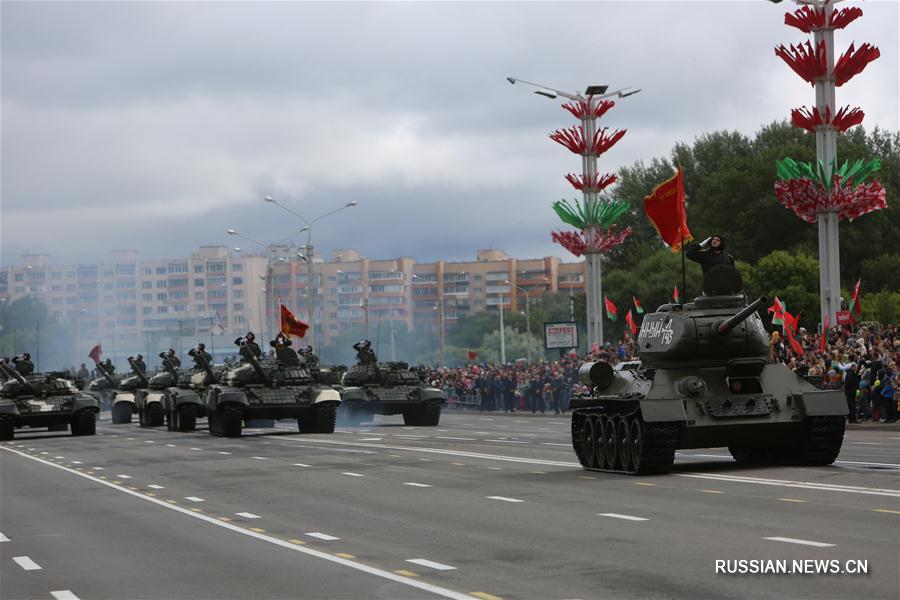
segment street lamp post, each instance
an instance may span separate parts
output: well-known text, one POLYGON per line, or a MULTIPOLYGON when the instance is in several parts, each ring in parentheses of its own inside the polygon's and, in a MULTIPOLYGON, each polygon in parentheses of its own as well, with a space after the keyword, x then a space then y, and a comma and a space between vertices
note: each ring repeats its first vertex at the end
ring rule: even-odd
POLYGON ((504 309, 503 305, 504 301, 503 293, 501 290, 500 295, 499 309, 500 321, 500 357, 501 365, 505 365, 506 363, 505 331, 504 320, 504 309))
MULTIPOLYGON (((623 98, 638 93, 641 89, 633 90, 627 87, 607 93, 608 85, 591 85, 586 88, 585 95, 568 93, 543 85, 511 77, 506 77, 510 84, 519 83, 538 88, 536 94, 552 99, 559 97, 574 101, 585 108, 580 117, 583 139, 588 143, 592 143, 597 133, 596 124, 597 116, 594 111, 597 102, 612 97, 623 98)), ((586 244, 585 252, 586 260, 586 276, 588 339, 589 346, 595 344, 603 346, 603 323, 601 306, 602 298, 602 280, 601 253, 591 244, 586 244)), ((582 180, 584 184, 582 189, 586 214, 594 213, 594 207, 599 203, 599 190, 595 187, 597 180, 597 151, 586 149, 581 152, 582 160, 582 180)), ((583 233, 588 240, 594 240, 601 230, 598 224, 588 224, 583 233)))
MULTIPOLYGON (((525 296, 526 301, 525 314, 526 318, 527 344, 526 348, 527 352, 527 359, 530 364, 532 358, 531 343, 531 337, 532 333, 530 323, 530 296, 527 289, 517 285, 514 285, 515 289, 520 290, 525 296)), ((505 283, 512 285, 508 280, 505 283)))
POLYGON ((356 200, 347 203, 343 206, 321 215, 310 220, 280 203, 276 200, 269 196, 265 196, 264 200, 295 216, 305 223, 305 227, 301 229, 299 233, 307 232, 307 242, 305 248, 305 256, 301 257, 307 262, 307 295, 309 318, 309 323, 310 335, 316 345, 315 308, 314 274, 313 259, 312 228, 315 223, 324 218, 347 208, 349 208, 359 205, 356 200))
MULTIPOLYGON (((259 277, 264 280, 265 286, 262 291, 266 294, 266 301, 265 322, 263 319, 262 311, 259 312, 260 329, 274 329, 270 315, 274 297, 271 302, 268 294, 273 293, 273 272, 272 257, 270 247, 262 242, 244 235, 230 228, 225 231, 229 235, 235 236, 255 244, 263 248, 266 253, 266 274, 259 277)), ((265 331, 260 331, 260 336, 265 339, 265 331)), ((239 247, 234 250, 240 252, 239 247)))

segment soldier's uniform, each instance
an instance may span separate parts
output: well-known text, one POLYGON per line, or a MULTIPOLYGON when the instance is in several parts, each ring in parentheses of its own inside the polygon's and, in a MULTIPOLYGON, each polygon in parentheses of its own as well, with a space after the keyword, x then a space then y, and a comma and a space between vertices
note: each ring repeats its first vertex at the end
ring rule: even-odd
POLYGON ((371 348, 371 342, 367 339, 356 343, 352 346, 357 352, 357 359, 360 365, 369 365, 377 363, 377 358, 374 352, 371 348))
POLYGON ((26 353, 20 356, 17 356, 12 359, 16 371, 26 378, 34 372, 34 365, 30 359, 30 355, 26 353))
POLYGON ((201 343, 195 348, 189 350, 188 354, 193 358, 194 364, 196 369, 204 369, 204 364, 212 365, 212 355, 205 351, 205 345, 201 343))
POLYGON ((256 358, 260 358, 262 355, 262 351, 259 345, 255 341, 255 336, 251 331, 245 336, 237 338, 234 343, 238 346, 246 346, 253 354, 256 358))
POLYGON ((143 359, 142 355, 139 355, 133 359, 133 366, 140 370, 143 374, 147 372, 147 366, 143 359))

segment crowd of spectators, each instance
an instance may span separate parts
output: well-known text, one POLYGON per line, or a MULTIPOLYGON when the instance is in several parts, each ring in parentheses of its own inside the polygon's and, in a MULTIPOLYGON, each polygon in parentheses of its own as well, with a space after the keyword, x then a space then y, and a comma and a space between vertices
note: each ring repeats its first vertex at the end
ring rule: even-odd
MULTIPOLYGON (((770 342, 771 360, 783 363, 818 387, 843 390, 847 402, 849 422, 870 421, 881 423, 895 423, 899 412, 897 389, 900 385, 900 371, 896 368, 900 358, 900 326, 892 325, 881 327, 872 325, 850 328, 829 328, 823 345, 821 334, 801 328, 795 338, 804 353, 798 353, 778 331, 772 332, 770 342)), ((612 364, 637 359, 633 338, 627 336, 621 341, 584 356, 571 354, 554 361, 530 363, 522 360, 506 365, 472 364, 456 368, 434 368, 423 371, 426 381, 445 390, 452 405, 490 411, 519 411, 564 413, 568 410, 571 397, 586 390, 577 378, 580 365, 589 360, 605 360, 612 364)))

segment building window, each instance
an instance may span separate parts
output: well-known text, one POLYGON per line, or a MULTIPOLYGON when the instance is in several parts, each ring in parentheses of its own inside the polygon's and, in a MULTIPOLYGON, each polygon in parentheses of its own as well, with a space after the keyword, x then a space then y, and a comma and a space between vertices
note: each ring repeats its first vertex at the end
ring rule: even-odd
POLYGON ((235 285, 242 285, 243 283, 243 278, 241 277, 233 277, 232 280, 232 284, 235 285))
POLYGON ((146 293, 142 294, 142 300, 145 301, 152 301, 153 297, 153 294, 151 293, 146 293))
POLYGON ((159 301, 167 301, 168 297, 169 296, 165 293, 158 293, 156 296, 156 300, 159 301))
POLYGON ((157 309, 157 313, 167 313, 168 311, 168 306, 158 306, 157 309))
POLYGON ((243 311, 244 307, 243 303, 234 303, 233 306, 234 311, 243 311))
POLYGON ((243 298, 243 291, 241 290, 235 290, 231 293, 234 299, 239 299, 243 298))
POLYGON ((151 275, 153 272, 152 268, 143 268, 143 271, 142 271, 144 275, 151 275))
POLYGON ((131 264, 125 265, 115 265, 115 274, 121 276, 131 276, 135 275, 135 265, 131 264))
POLYGON ((235 272, 242 272, 243 270, 243 264, 241 263, 233 263, 232 266, 232 270, 235 272))
POLYGON ((152 314, 153 310, 153 307, 150 307, 146 306, 142 308, 143 315, 152 314))
POLYGON ((155 282, 155 287, 159 289, 168 287, 167 286, 167 281, 165 280, 159 280, 155 282))
POLYGON ((188 287, 188 278, 179 278, 177 279, 172 279, 168 281, 169 286, 174 287, 188 287))
POLYGON ((195 300, 205 300, 205 292, 195 292, 194 297, 195 300))
POLYGON ((153 285, 153 281, 142 281, 142 289, 151 289, 153 285))
POLYGON ((156 267, 155 272, 156 274, 161 275, 166 273, 166 267, 156 267))
POLYGON ((188 272, 188 266, 185 262, 181 264, 168 265, 168 273, 184 273, 188 272))
POLYGON ((194 281, 194 286, 197 287, 203 287, 205 283, 204 279, 200 278, 195 278, 194 281))

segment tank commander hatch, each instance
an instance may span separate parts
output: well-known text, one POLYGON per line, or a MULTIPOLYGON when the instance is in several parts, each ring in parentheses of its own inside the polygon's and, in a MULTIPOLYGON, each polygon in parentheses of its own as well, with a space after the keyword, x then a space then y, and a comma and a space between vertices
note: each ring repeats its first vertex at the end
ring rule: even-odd
POLYGON ((312 345, 308 345, 298 351, 300 355, 303 359, 307 367, 312 370, 318 368, 319 364, 319 360, 318 356, 314 353, 312 345))
POLYGON ((298 355, 291 347, 293 341, 282 333, 278 333, 274 340, 270 340, 270 344, 274 349, 276 360, 283 365, 288 366, 298 366, 300 362, 298 355))
POLYGON ((700 243, 693 243, 689 245, 686 251, 686 257, 691 260, 700 264, 704 275, 711 269, 718 266, 726 266, 735 267, 735 263, 733 257, 725 251, 726 246, 724 237, 719 234, 715 234, 700 243))
POLYGON ((246 345, 256 358, 260 358, 262 355, 262 351, 259 345, 255 341, 255 334, 250 330, 245 336, 235 339, 234 344, 237 346, 244 346, 246 345))

